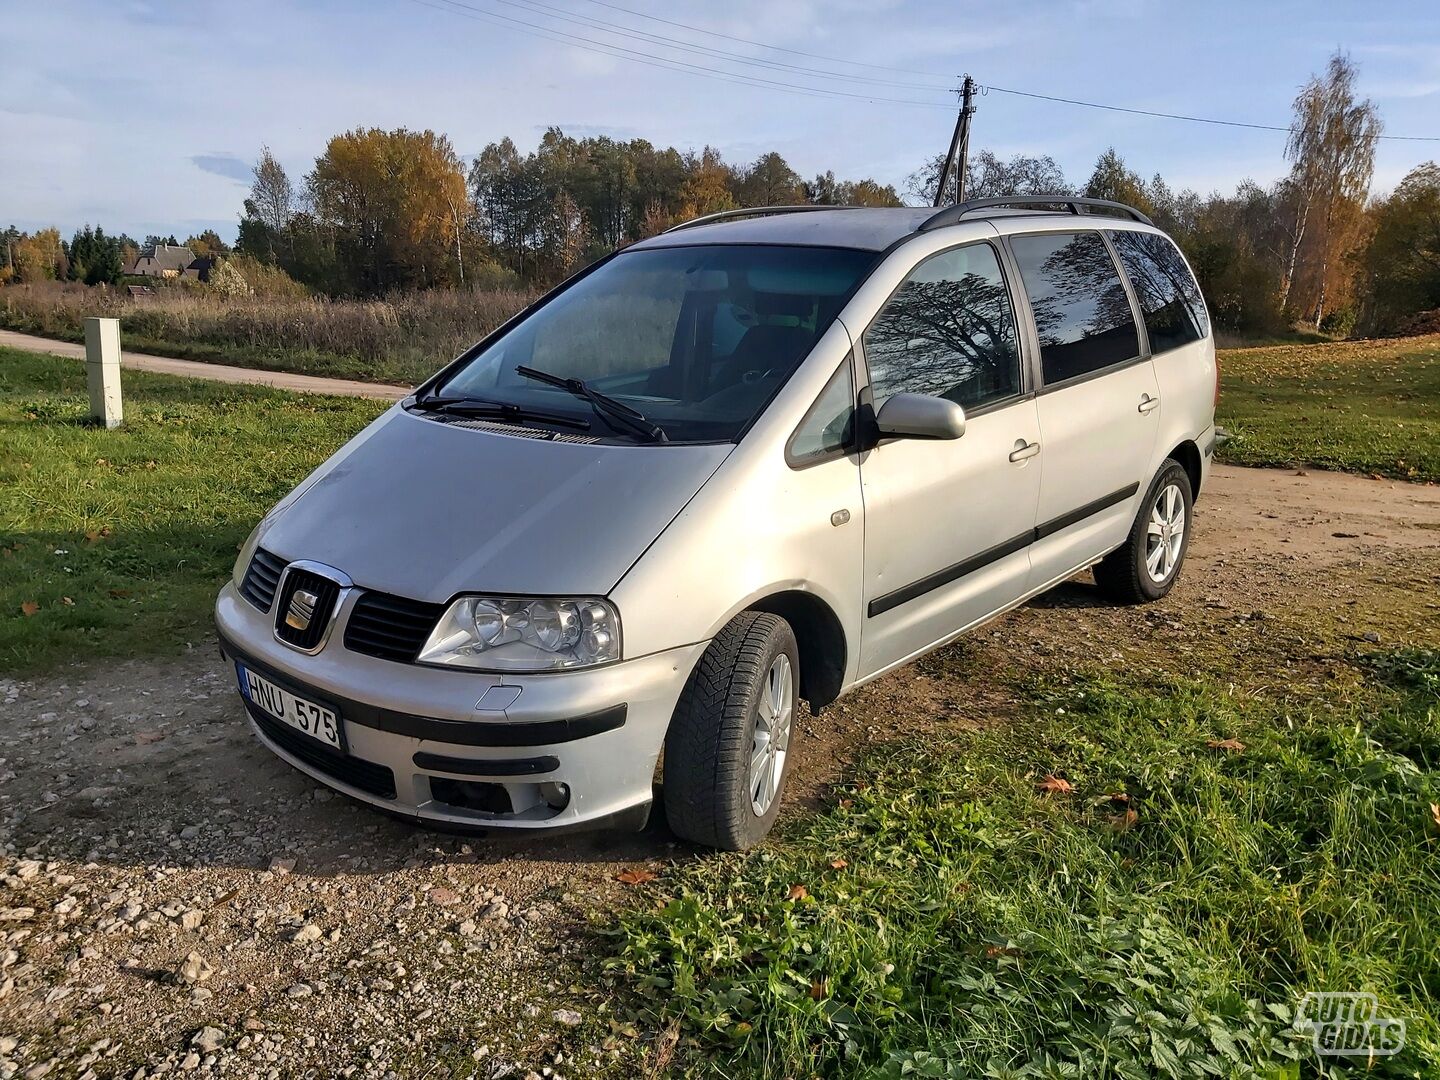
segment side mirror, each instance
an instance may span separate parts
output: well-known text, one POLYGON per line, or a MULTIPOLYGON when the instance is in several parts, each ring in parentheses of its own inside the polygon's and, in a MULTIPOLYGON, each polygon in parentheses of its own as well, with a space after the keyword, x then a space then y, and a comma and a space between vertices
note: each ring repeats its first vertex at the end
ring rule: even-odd
POLYGON ((966 421, 964 410, 959 404, 947 399, 914 393, 902 392, 893 395, 884 402, 875 418, 876 426, 881 437, 911 438, 949 440, 958 439, 965 433, 966 421))

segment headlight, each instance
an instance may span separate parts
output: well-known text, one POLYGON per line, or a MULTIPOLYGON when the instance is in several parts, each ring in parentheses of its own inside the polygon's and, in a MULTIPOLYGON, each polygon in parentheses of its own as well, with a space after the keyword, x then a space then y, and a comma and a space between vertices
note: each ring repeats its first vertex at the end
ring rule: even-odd
POLYGON ((527 599, 500 597, 472 596, 456 599, 441 618, 416 659, 420 663, 466 667, 490 671, 539 672, 592 666, 621 659, 619 615, 611 604, 601 599, 527 599))

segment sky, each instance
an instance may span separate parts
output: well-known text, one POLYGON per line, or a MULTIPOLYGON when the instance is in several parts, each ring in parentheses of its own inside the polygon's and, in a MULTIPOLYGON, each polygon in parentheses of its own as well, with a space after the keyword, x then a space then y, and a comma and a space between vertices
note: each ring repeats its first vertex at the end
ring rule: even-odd
MULTIPOLYGON (((697 149, 709 143, 739 163, 776 149, 806 178, 829 169, 841 178, 873 177, 898 189, 923 160, 945 150, 954 120, 952 88, 966 71, 983 85, 1121 106, 1284 126, 1297 90, 1340 47, 1360 65, 1360 90, 1378 105, 1388 134, 1440 137, 1440 0, 806 0, 0 0, 0 222, 29 230, 56 224, 66 236, 87 222, 136 236, 215 230, 232 239, 254 161, 267 144, 299 184, 330 136, 358 126, 439 130, 466 159, 505 135, 531 150, 547 127, 697 149), (737 78, 821 89, 824 94, 739 82, 737 78)), ((971 148, 1053 156, 1073 181, 1084 181, 1100 152, 1113 145, 1141 175, 1162 174, 1173 189, 1228 190, 1247 176, 1265 184, 1283 174, 1285 133, 1179 122, 1048 102, 990 91, 979 98, 971 148)), ((1440 157, 1440 142, 1385 141, 1377 154, 1375 190, 1390 189, 1412 166, 1440 157)))

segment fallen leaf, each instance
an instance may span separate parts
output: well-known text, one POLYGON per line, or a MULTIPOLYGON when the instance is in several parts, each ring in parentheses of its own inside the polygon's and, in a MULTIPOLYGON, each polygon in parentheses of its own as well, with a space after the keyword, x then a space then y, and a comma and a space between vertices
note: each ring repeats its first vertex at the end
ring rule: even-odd
POLYGON ((125 589, 111 589, 107 591, 111 597, 120 598, 131 596, 131 590, 125 589))
POLYGON ((1067 780, 1053 775, 1049 775, 1037 785, 1037 791, 1044 793, 1073 793, 1073 787, 1067 780))
POLYGON ((627 885, 638 885, 657 880, 657 874, 643 867, 633 867, 616 874, 616 880, 627 885))
POLYGON ((854 800, 847 798, 840 800, 839 805, 842 809, 849 809, 854 807, 854 800))
POLYGON ((1128 804, 1130 800, 1128 793, 1122 792, 1108 794, 1107 798, 1111 801, 1120 804, 1128 804))
POLYGON ((829 863, 830 867, 836 870, 840 870, 844 869, 848 866, 848 862, 842 858, 836 858, 829 863))
POLYGON ((1220 749, 1230 751, 1239 752, 1245 749, 1245 744, 1237 739, 1231 738, 1217 740, 1213 739, 1207 741, 1206 746, 1210 749, 1220 749))
POLYGON ((36 602, 32 601, 27 601, 22 603, 21 608, 22 613, 27 617, 32 616, 38 613, 40 609, 40 605, 36 602))
POLYGON ((1126 832, 1138 822, 1138 813, 1132 809, 1127 809, 1124 813, 1111 816, 1108 820, 1109 827, 1116 832, 1126 832))
POLYGON ((828 996, 828 985, 827 981, 822 979, 812 982, 810 989, 810 995, 813 1000, 819 1001, 828 996))
POLYGON ((739 1036, 747 1035, 753 1029, 753 1025, 747 1022, 741 1021, 732 1027, 732 1034, 739 1036))
POLYGON ((791 886, 788 896, 790 900, 803 900, 809 896, 808 890, 806 886, 802 884, 796 884, 791 886))
POLYGON ((1431 803, 1430 806, 1432 817, 1438 827, 1440 825, 1440 804, 1431 803))
POLYGON ((65 606, 69 606, 73 607, 75 602, 72 598, 67 596, 62 596, 62 602, 65 606))

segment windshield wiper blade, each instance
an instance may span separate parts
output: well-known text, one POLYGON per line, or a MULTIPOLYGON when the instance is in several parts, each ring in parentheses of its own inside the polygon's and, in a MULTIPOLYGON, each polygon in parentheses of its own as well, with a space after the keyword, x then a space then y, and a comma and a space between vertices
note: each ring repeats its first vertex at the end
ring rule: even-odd
POLYGON ((637 410, 614 398, 592 387, 584 379, 563 377, 520 364, 514 370, 520 375, 567 391, 575 396, 588 401, 597 412, 613 424, 617 422, 652 442, 668 442, 668 437, 664 430, 637 410))
POLYGON ((531 409, 511 403, 473 397, 433 395, 416 399, 415 405, 428 411, 513 422, 538 422, 588 431, 591 425, 588 421, 560 414, 531 409))

